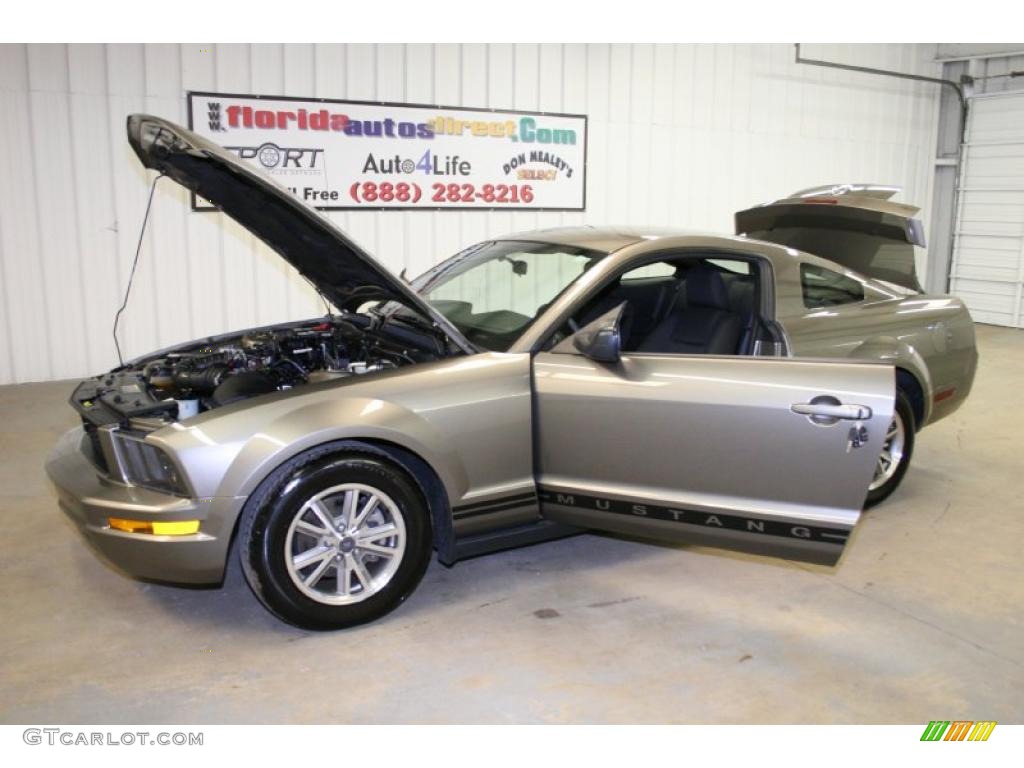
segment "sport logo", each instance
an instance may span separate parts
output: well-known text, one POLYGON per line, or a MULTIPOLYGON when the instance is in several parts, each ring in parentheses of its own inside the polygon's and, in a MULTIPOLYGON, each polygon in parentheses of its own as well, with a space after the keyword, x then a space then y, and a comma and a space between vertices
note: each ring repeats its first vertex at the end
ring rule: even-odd
POLYGON ((267 170, 281 169, 310 170, 317 169, 319 160, 325 151, 321 148, 313 148, 281 147, 273 143, 267 142, 256 147, 230 146, 224 148, 237 154, 240 159, 247 160, 255 159, 267 170))
POLYGON ((930 721, 921 737, 920 741, 987 741, 997 724, 995 721, 930 721))

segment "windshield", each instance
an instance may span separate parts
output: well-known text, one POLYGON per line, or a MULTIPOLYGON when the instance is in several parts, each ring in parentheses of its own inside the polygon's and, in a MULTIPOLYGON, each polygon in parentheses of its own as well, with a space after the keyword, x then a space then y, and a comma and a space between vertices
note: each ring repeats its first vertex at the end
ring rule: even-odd
POLYGON ((607 254, 563 245, 514 241, 483 242, 464 251, 424 274, 413 283, 413 287, 469 340, 479 346, 492 351, 505 351, 554 299, 587 269, 607 254))

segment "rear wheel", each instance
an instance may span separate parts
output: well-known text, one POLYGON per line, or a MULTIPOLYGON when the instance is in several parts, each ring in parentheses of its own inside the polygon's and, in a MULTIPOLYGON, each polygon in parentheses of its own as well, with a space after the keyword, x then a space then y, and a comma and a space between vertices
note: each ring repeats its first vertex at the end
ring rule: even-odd
POLYGON ((240 554, 248 583, 265 606, 285 621, 310 629, 338 629, 371 621, 393 610, 415 589, 427 567, 431 546, 429 517, 420 492, 404 472, 372 455, 336 454, 282 468, 242 522, 240 554))
POLYGON ((887 430, 865 503, 866 508, 873 507, 888 497, 900 484, 909 466, 914 445, 915 425, 913 410, 908 397, 898 389, 896 397, 893 417, 887 430))

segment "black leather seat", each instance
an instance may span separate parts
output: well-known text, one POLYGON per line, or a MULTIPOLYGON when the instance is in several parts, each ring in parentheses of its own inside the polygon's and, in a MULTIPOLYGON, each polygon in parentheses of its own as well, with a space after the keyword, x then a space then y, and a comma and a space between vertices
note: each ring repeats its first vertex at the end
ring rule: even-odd
POLYGON ((635 350, 638 343, 651 333, 656 324, 666 313, 669 305, 676 293, 676 281, 672 278, 621 281, 603 292, 597 298, 593 299, 575 319, 580 328, 626 301, 633 311, 634 318, 631 333, 622 335, 623 350, 635 350))
POLYGON ((726 280, 730 311, 739 316, 741 320, 741 328, 740 341, 736 350, 736 354, 749 354, 749 349, 753 335, 756 315, 755 310, 755 284, 752 277, 738 275, 726 280))
POLYGON ((685 278, 685 301, 677 300, 668 315, 653 330, 639 347, 639 351, 672 354, 735 354, 741 337, 743 323, 740 315, 731 311, 727 288, 721 274, 714 269, 701 264, 687 271, 685 278))

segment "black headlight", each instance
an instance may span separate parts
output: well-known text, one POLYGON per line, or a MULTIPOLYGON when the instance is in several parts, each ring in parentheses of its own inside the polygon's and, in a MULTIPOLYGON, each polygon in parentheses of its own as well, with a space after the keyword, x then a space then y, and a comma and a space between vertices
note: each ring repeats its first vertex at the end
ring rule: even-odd
POLYGON ((122 475, 126 482, 161 492, 184 496, 189 495, 188 487, 176 466, 165 451, 141 438, 123 433, 115 433, 115 442, 122 475))

